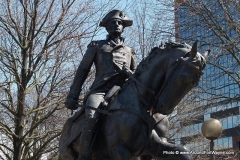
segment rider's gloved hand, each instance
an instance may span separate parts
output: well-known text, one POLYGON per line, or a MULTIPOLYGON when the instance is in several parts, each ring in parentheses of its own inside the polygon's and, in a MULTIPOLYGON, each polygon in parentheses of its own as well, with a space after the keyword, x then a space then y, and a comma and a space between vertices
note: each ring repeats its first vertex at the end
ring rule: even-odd
POLYGON ((76 110, 78 108, 77 103, 78 105, 78 102, 75 98, 69 97, 68 96, 65 102, 65 107, 72 110, 76 110))
POLYGON ((128 76, 133 74, 133 72, 124 65, 123 64, 122 70, 127 76, 128 74, 128 76))

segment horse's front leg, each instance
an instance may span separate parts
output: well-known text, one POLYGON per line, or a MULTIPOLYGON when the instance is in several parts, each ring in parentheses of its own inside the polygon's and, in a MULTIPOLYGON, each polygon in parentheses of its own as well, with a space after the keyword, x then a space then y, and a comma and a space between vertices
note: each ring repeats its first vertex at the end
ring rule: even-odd
POLYGON ((141 151, 144 147, 148 134, 147 130, 148 128, 146 124, 142 122, 142 121, 139 117, 134 114, 120 110, 121 111, 117 111, 113 112, 112 116, 108 116, 106 121, 105 128, 106 143, 105 143, 108 149, 108 152, 112 160, 128 160, 133 157, 141 151))
POLYGON ((157 133, 153 130, 152 134, 150 138, 150 143, 149 148, 148 150, 152 157, 154 160, 154 158, 158 159, 163 159, 180 160, 192 160, 192 159, 191 155, 188 154, 180 154, 180 152, 184 152, 186 153, 187 151, 184 147, 180 146, 177 146, 168 142, 157 135, 157 133))
POLYGON ((130 159, 130 155, 131 155, 129 151, 121 144, 117 144, 112 147, 114 148, 111 148, 110 153, 110 155, 111 159, 116 160, 126 160, 130 159))

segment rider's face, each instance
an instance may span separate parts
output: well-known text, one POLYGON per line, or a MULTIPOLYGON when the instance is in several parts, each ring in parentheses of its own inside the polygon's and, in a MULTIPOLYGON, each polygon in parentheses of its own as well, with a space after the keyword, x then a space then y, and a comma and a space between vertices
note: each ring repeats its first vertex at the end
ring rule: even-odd
POLYGON ((122 20, 118 19, 114 19, 110 20, 107 24, 107 30, 109 34, 121 34, 123 32, 124 28, 122 20))

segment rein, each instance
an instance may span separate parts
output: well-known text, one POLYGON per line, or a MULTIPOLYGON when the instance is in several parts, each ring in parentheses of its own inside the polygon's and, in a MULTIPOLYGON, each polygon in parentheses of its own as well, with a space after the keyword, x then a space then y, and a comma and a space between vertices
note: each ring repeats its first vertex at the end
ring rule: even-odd
MULTIPOLYGON (((158 93, 153 90, 154 89, 149 88, 142 84, 139 80, 135 78, 133 74, 129 74, 129 76, 132 80, 133 85, 134 83, 134 88, 135 88, 134 90, 136 94, 137 94, 144 105, 146 105, 150 110, 153 109, 153 113, 151 114, 154 114, 155 107, 154 107, 157 101, 157 100, 161 94, 164 88, 166 87, 167 83, 165 83, 165 84, 162 88, 158 93), (149 103, 140 93, 137 86, 138 84, 141 87, 145 90, 152 95, 153 95, 152 102, 149 103)), ((164 82, 168 82, 175 72, 177 67, 181 64, 182 61, 180 61, 177 59, 172 65, 168 67, 164 74, 166 74, 167 71, 176 64, 177 64, 175 68, 174 69, 174 70, 169 78, 164 82)))
POLYGON ((177 67, 181 64, 183 60, 180 58, 180 62, 178 59, 174 62, 176 63, 174 63, 166 70, 164 74, 166 74, 167 70, 168 70, 176 64, 177 64, 175 68, 174 69, 174 70, 167 80, 164 81, 164 85, 163 86, 158 93, 158 94, 153 97, 153 103, 152 104, 153 108, 152 106, 153 111, 153 115, 154 113, 156 108, 156 104, 159 97, 162 93, 162 92, 165 88, 167 85, 167 84, 174 74, 176 70, 177 67))

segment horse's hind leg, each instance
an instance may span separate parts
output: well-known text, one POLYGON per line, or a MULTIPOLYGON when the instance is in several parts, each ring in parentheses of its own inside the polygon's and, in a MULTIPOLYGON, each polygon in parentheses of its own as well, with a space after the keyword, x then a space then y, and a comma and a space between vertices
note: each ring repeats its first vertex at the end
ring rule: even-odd
POLYGON ((124 146, 120 144, 117 144, 113 146, 110 151, 110 155, 111 159, 116 160, 128 160, 130 157, 130 153, 124 146))

